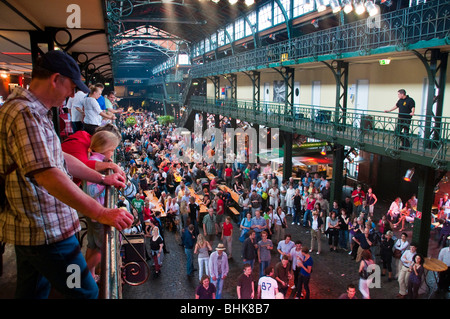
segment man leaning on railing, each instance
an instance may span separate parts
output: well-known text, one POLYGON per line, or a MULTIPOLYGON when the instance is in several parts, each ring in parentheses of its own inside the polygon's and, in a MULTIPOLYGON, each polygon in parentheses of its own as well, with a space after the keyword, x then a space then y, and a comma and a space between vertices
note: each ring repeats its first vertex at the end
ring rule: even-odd
POLYGON ((52 107, 60 105, 69 97, 73 97, 77 87, 87 93, 88 89, 82 81, 78 65, 69 55, 62 51, 50 51, 33 65, 32 78, 29 90, 17 86, 0 110, 0 174, 4 181, 4 201, 0 211, 0 241, 15 245, 17 265, 17 279, 16 298, 48 298, 52 286, 68 298, 98 298, 98 287, 87 269, 86 262, 81 252, 76 234, 81 229, 77 212, 120 230, 130 227, 133 220, 131 214, 121 209, 109 209, 104 207, 84 192, 71 180, 70 176, 83 180, 124 188, 124 177, 118 173, 106 176, 89 168, 73 156, 62 152, 60 142, 53 125, 50 114, 52 107), (69 285, 69 277, 74 271, 79 277, 69 285))

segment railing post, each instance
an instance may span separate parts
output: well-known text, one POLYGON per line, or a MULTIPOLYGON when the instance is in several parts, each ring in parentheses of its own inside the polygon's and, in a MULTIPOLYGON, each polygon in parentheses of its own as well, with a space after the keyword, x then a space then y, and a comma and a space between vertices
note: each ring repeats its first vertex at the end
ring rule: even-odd
MULTIPOLYGON (((100 288, 99 299, 118 299, 121 297, 120 280, 120 268, 118 267, 119 263, 120 254, 118 254, 119 250, 117 246, 118 242, 118 233, 116 229, 110 226, 104 225, 104 243, 101 252, 102 260, 101 265, 100 288)), ((112 186, 107 186, 105 192, 105 206, 112 208, 115 207, 114 195, 112 190, 112 186)))

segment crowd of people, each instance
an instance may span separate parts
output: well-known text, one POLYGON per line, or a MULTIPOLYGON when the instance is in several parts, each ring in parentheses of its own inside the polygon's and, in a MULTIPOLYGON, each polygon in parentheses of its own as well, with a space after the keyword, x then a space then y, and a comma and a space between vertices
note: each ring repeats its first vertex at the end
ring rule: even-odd
MULTIPOLYGON (((309 298, 309 279, 313 263, 311 254, 323 254, 321 238, 326 235, 330 253, 346 252, 360 265, 359 270, 361 277, 359 288, 363 298, 370 298, 367 268, 378 261, 382 268, 382 276, 388 275, 388 281, 399 280, 399 297, 405 298, 408 290, 408 280, 398 274, 404 264, 394 254, 396 244, 402 246, 402 252, 409 250, 412 245, 399 244, 406 233, 397 239, 393 233, 401 223, 399 231, 403 231, 406 223, 412 223, 414 216, 420 217, 420 212, 416 212, 417 200, 413 195, 405 206, 399 205, 399 213, 393 212, 394 201, 387 213, 377 220, 374 213, 378 199, 370 186, 365 192, 359 184, 342 202, 334 201, 330 204, 330 182, 323 174, 306 172, 301 176, 283 180, 268 165, 235 163, 231 164, 220 164, 201 162, 189 164, 176 161, 172 153, 180 139, 174 132, 174 124, 159 125, 154 113, 135 114, 138 124, 133 127, 122 126, 123 145, 119 150, 123 170, 131 177, 122 199, 133 202, 135 195, 146 200, 145 192, 151 189, 162 201, 171 229, 180 233, 187 258, 187 275, 193 276, 195 255, 198 255, 200 290, 204 292, 205 287, 215 287, 214 298, 220 298, 224 281, 209 269, 217 269, 217 261, 207 257, 211 251, 220 252, 220 264, 223 268, 222 275, 224 280, 228 271, 227 259, 240 256, 245 268, 237 286, 238 295, 255 298, 268 296, 262 291, 269 286, 275 289, 270 294, 274 299, 277 294, 284 297, 289 289, 297 287, 298 293, 295 298, 309 298), (311 241, 308 247, 300 242, 293 242, 288 230, 287 216, 292 216, 290 224, 303 227, 305 232, 311 234, 311 241), (257 289, 242 286, 250 280, 244 277, 249 266, 252 271, 257 263, 259 276, 253 283, 257 289), (240 252, 232 252, 232 232, 238 232, 242 247, 240 252), (240 213, 234 227, 227 213, 229 207, 237 207, 240 213), (194 195, 200 195, 207 212, 202 215, 194 195), (239 202, 234 201, 227 188, 218 188, 221 183, 239 195, 239 202), (270 262, 273 253, 280 253, 280 261, 276 265, 270 262), (268 277, 274 278, 276 285, 262 284, 268 277), (212 247, 215 238, 219 238, 221 247, 212 247)), ((161 227, 160 222, 150 224, 161 227)), ((195 297, 203 298, 202 292, 195 297)), ((409 297, 418 297, 414 293, 409 297)))
MULTIPOLYGON (((393 230, 402 224, 400 231, 415 217, 421 218, 414 195, 403 207, 399 198, 395 200, 386 214, 376 221, 374 214, 378 199, 369 187, 366 193, 360 184, 343 202, 330 201, 330 183, 324 174, 304 172, 300 176, 282 180, 271 165, 234 163, 219 164, 202 161, 184 163, 177 160, 179 154, 188 150, 178 147, 182 139, 175 131, 175 124, 159 124, 156 114, 149 112, 126 113, 114 106, 115 94, 111 91, 104 98, 102 85, 94 85, 89 88, 81 82, 79 69, 71 57, 62 52, 50 51, 34 67, 30 91, 18 87, 0 109, 0 130, 4 139, 1 144, 2 176, 8 175, 4 194, 8 201, 2 203, 0 241, 16 245, 18 277, 17 298, 47 298, 52 285, 69 297, 96 298, 98 294, 96 267, 101 263, 103 224, 110 225, 127 233, 141 233, 147 238, 149 249, 145 249, 145 257, 154 264, 154 276, 158 277, 162 270, 163 256, 168 253, 164 232, 172 231, 179 235, 186 257, 186 274, 194 277, 194 255, 198 258, 200 283, 195 292, 195 298, 221 298, 231 258, 243 260, 243 272, 235 284, 238 298, 287 298, 295 288, 295 298, 310 298, 309 282, 314 265, 313 254, 324 253, 320 239, 326 234, 330 253, 345 251, 359 264, 359 289, 364 298, 370 298, 371 271, 379 254, 387 280, 398 279, 400 298, 417 298, 423 275, 424 256, 417 254, 417 244, 408 242, 406 233, 394 240, 393 230), (61 145, 49 117, 45 116, 54 105, 63 105, 67 98, 73 132, 61 145), (67 260, 80 266, 84 275, 81 289, 65 289, 67 260), (85 216, 89 224, 86 255, 82 257, 76 235, 81 229, 78 214, 85 216), (287 216, 292 216, 291 225, 301 226, 303 231, 310 234, 310 246, 293 240, 287 216), (120 192, 117 208, 104 208, 105 188, 110 184, 120 192), (239 216, 235 224, 228 215, 231 207, 238 207, 239 216), (233 251, 233 236, 239 233, 240 251, 233 251), (62 262, 53 258, 55 250, 67 256, 62 262), (81 181, 87 181, 87 193, 80 190, 81 181), (131 115, 137 120, 131 126, 125 120, 131 115), (256 264, 260 265, 257 278, 252 274, 256 264), (114 173, 105 176, 101 173, 110 168, 114 173), (16 224, 19 220, 26 222, 29 227, 16 224), (115 152, 117 165, 110 161, 115 152), (277 263, 272 263, 272 255, 276 255, 277 263), (213 248, 213 242, 219 238, 219 243, 213 248), (240 200, 232 198, 235 192, 240 200), (161 209, 153 202, 156 198, 161 209)), ((450 204, 447 196, 440 205, 436 219, 442 226, 441 233, 448 228, 450 204)), ((444 247, 438 257, 448 262, 448 248, 444 247)), ((442 289, 448 289, 448 271, 441 279, 442 289)), ((354 287, 350 286, 342 297, 354 298, 354 287)), ((210 141, 203 141, 202 150, 212 151, 210 141)), ((445 246, 447 241, 444 232, 439 243, 445 246)), ((220 128, 225 129, 229 124, 224 117, 220 128)))

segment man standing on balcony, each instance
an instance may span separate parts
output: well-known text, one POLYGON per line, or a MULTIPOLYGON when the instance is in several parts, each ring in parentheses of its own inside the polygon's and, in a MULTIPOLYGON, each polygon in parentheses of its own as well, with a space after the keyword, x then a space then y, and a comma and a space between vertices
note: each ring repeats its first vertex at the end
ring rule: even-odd
POLYGON ((399 136, 402 144, 401 149, 410 148, 410 143, 407 137, 409 134, 410 125, 412 116, 414 116, 415 110, 415 101, 407 95, 405 89, 400 89, 398 92, 398 96, 399 100, 393 108, 389 110, 385 110, 385 112, 391 112, 398 108, 399 110, 397 128, 396 126, 395 134, 399 136))

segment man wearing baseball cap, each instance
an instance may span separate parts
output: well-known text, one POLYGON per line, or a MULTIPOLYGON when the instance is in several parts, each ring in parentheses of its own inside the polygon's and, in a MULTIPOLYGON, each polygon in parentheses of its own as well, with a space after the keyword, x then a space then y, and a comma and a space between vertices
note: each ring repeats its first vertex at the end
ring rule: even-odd
POLYGON ((119 187, 124 187, 124 179, 119 173, 105 176, 89 168, 74 157, 62 152, 59 138, 54 130, 51 114, 51 108, 60 106, 66 98, 73 97, 76 88, 87 92, 87 86, 82 82, 79 67, 69 55, 61 51, 51 51, 42 56, 33 66, 32 77, 29 90, 17 86, 0 110, 0 180, 2 201, 0 208, 0 241, 11 244, 15 246, 17 264, 17 279, 16 298, 47 298, 52 286, 67 298, 98 298, 98 288, 88 269, 80 248, 76 235, 81 229, 77 212, 120 230, 130 227, 133 220, 132 215, 121 209, 109 209, 102 206, 73 183, 71 178, 75 177, 84 180, 119 187))

